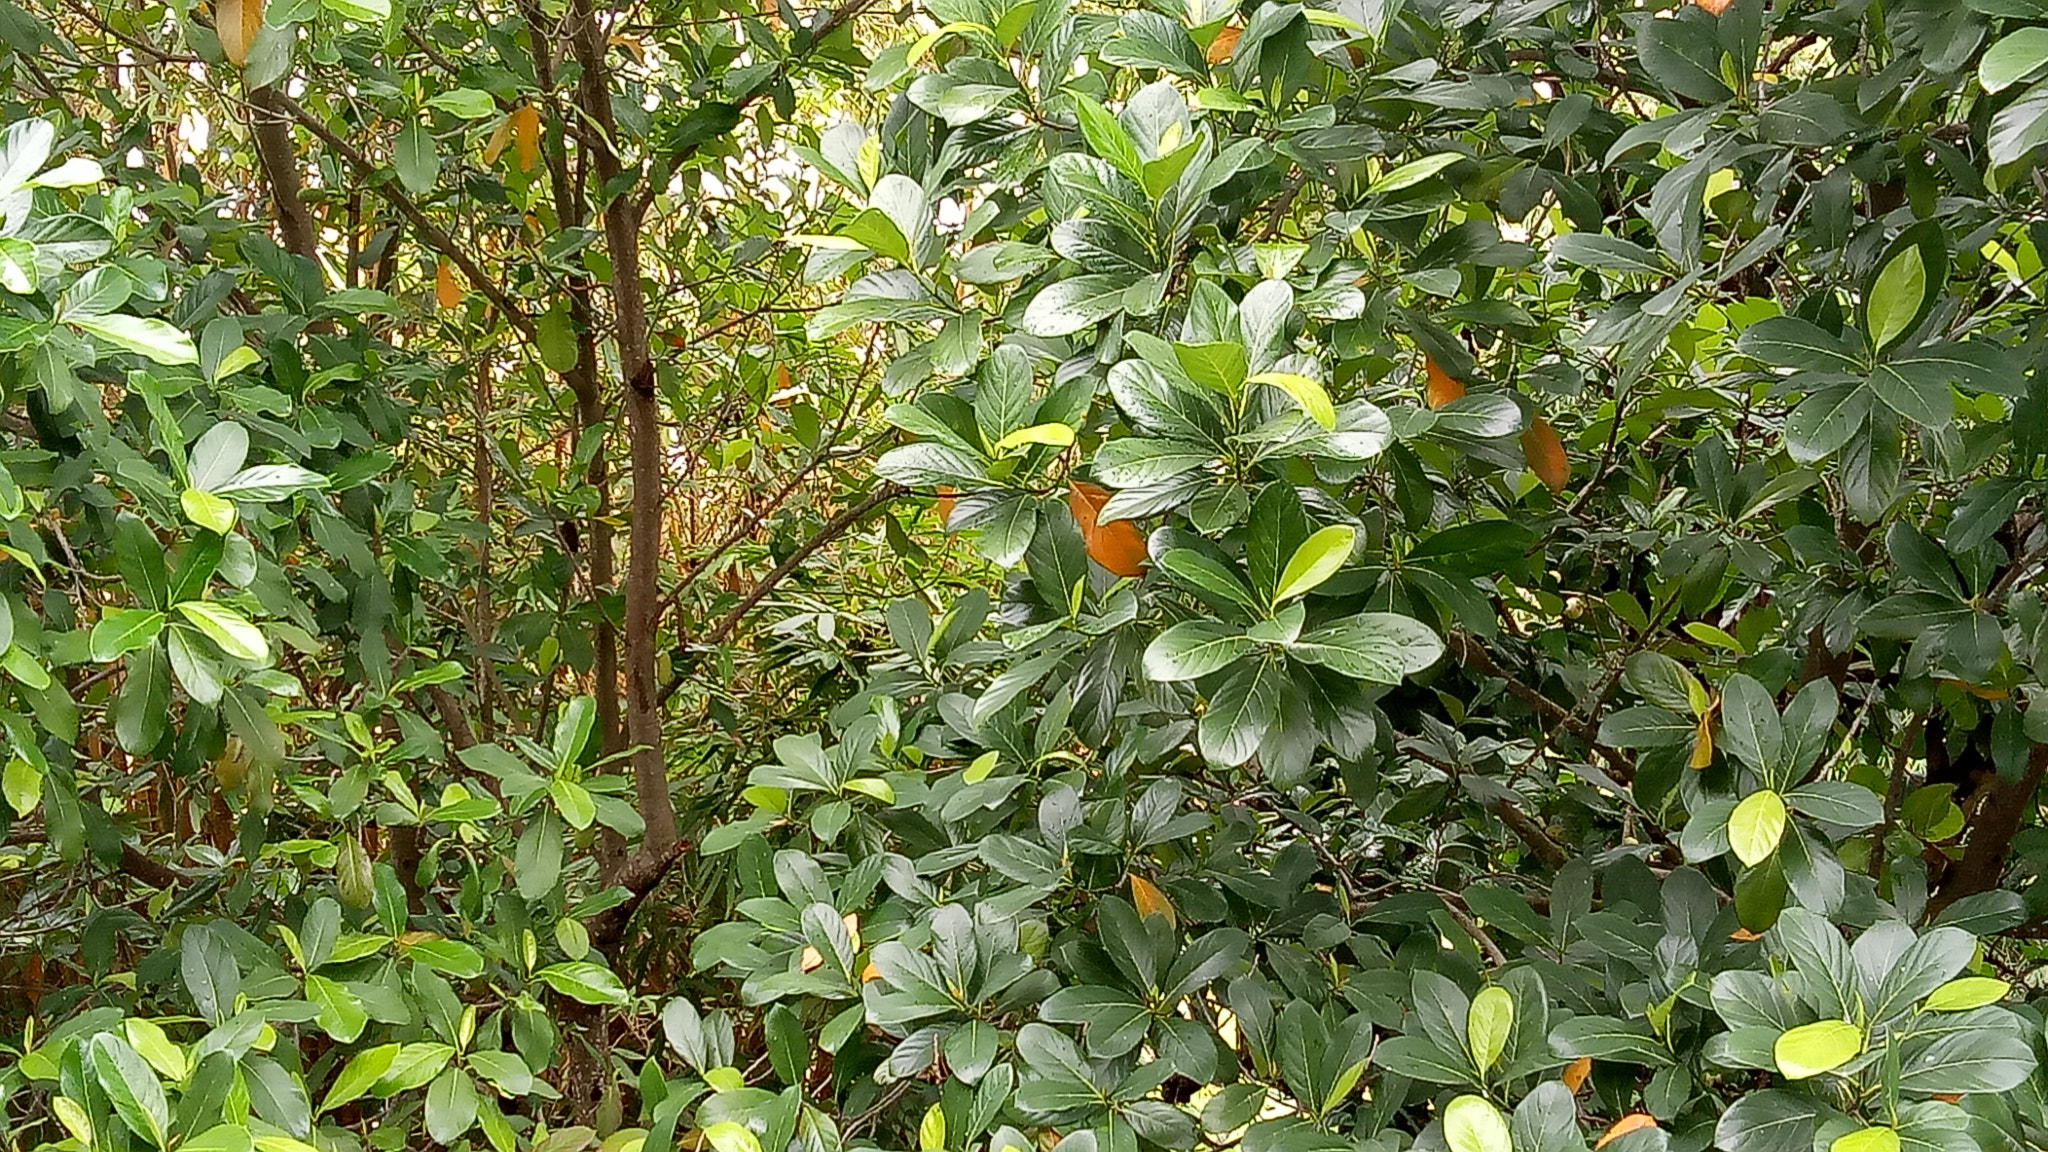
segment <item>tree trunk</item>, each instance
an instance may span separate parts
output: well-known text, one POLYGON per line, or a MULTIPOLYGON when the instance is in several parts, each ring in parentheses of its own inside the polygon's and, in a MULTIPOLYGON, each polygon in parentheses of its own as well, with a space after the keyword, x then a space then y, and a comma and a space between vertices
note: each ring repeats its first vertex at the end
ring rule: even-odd
POLYGON ((278 100, 278 92, 269 85, 248 91, 256 151, 271 193, 283 247, 318 264, 318 234, 302 196, 303 183, 293 134, 291 113, 278 100))
POLYGON ((2019 781, 2009 781, 1999 774, 1990 776, 1969 803, 1963 856, 1948 868, 1929 901, 1929 914, 1936 914, 1961 898, 1990 891, 2000 886, 2010 857, 2012 842, 2030 814, 2038 810, 2038 792, 2048 772, 2048 745, 2034 744, 2019 781))
POLYGON ((624 194, 617 182, 623 171, 617 148, 606 57, 607 37, 587 0, 572 0, 572 47, 581 69, 578 98, 584 118, 598 133, 589 148, 596 186, 612 198, 602 206, 603 230, 612 267, 610 286, 615 306, 615 331, 627 426, 631 483, 625 617, 625 734, 635 749, 632 759, 637 807, 646 826, 641 853, 651 860, 665 860, 679 839, 663 749, 660 700, 656 676, 661 601, 658 579, 662 532, 661 434, 641 268, 635 197, 624 194))

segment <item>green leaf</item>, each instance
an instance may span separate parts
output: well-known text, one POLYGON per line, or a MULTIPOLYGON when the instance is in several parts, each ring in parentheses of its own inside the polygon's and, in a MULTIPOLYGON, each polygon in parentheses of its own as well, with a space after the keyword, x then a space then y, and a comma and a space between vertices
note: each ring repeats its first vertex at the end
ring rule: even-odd
POLYGON ((1173 348, 1175 361, 1189 379, 1226 396, 1235 396, 1246 379, 1249 365, 1245 346, 1234 339, 1198 343, 1174 343, 1173 348))
POLYGON ((559 993, 586 1004, 623 1005, 629 1001, 629 995, 617 976, 604 966, 586 961, 569 961, 549 965, 535 972, 533 977, 559 993))
POLYGON ((196 364, 199 358, 196 347, 188 333, 163 320, 118 314, 67 317, 68 323, 125 351, 135 353, 162 365, 196 364))
POLYGON ((1820 1108, 1819 1102, 1781 1088, 1747 1093, 1724 1111, 1715 1126, 1714 1143, 1725 1152, 1811 1152, 1815 1124, 1820 1108))
POLYGON ((1899 248, 1875 275, 1868 290, 1865 308, 1871 330, 1871 343, 1875 349, 1884 350, 1907 332, 1922 311, 1922 303, 1929 290, 1928 272, 1921 249, 1917 244, 1908 244, 1899 248))
POLYGON ((565 820, 576 830, 581 831, 590 827, 596 816, 596 804, 590 793, 579 783, 558 776, 548 783, 548 794, 565 820))
POLYGON ((0 770, 0 795, 17 816, 28 816, 40 804, 44 786, 44 772, 40 767, 17 755, 11 756, 0 770))
POLYGON ((1258 605, 1255 597, 1231 568, 1203 553, 1187 548, 1171 548, 1158 557, 1160 566, 1170 577, 1192 588, 1210 593, 1224 600, 1248 609, 1256 609, 1258 605))
POLYGON ((1376 196, 1404 190, 1422 183, 1467 157, 1463 153, 1443 152, 1407 162, 1387 171, 1373 181, 1367 188, 1367 195, 1376 196))
POLYGON ((1193 620, 1174 625, 1157 636, 1145 650, 1143 661, 1146 675, 1154 680, 1167 681, 1193 680, 1219 671, 1257 650, 1258 644, 1238 628, 1217 621, 1193 620))
POLYGON ((1974 1010, 1997 1002, 2010 993, 2011 987, 2005 980, 1989 977, 1961 977, 1947 982, 1928 995, 1922 1006, 1926 1011, 1941 1012, 1958 1012, 1974 1010))
POLYGON ((703 1138, 718 1152, 762 1152, 762 1146, 752 1131, 743 1124, 732 1121, 720 1121, 704 1127, 703 1138))
POLYGON ((1306 594, 1324 583, 1339 570, 1350 557, 1357 540, 1357 531, 1349 525, 1329 525, 1313 533, 1296 549, 1281 572, 1273 599, 1276 605, 1306 594))
POLYGON ((597 707, 593 696, 580 695, 569 700, 558 716, 552 738, 553 769, 558 773, 568 771, 576 765, 587 745, 597 719, 597 707))
POLYGON ((1094 99, 1084 94, 1072 94, 1082 135, 1092 151, 1131 179, 1142 181, 1144 174, 1144 163, 1132 138, 1115 116, 1094 99))
POLYGON ((450 1045, 434 1042, 400 1044, 382 1076, 369 1089, 380 1098, 387 1098, 422 1087, 432 1081, 451 1061, 455 1051, 450 1045))
POLYGON ((233 609, 212 601, 183 601, 172 607, 231 656, 260 664, 268 662, 270 654, 266 639, 258 628, 233 609))
POLYGON ((1966 1093, 1998 1093, 2011 1091, 2027 1081, 2036 1068, 2034 1054, 2028 1043, 2007 1034, 1992 1034, 1981 1029, 1945 1035, 1903 1062, 1899 1080, 1900 1090, 1916 1094, 1966 1093))
POLYGON ((1428 626, 1413 618, 1389 613, 1359 613, 1307 632, 1287 647, 1289 656, 1306 663, 1327 667, 1343 675, 1371 683, 1395 684, 1434 665, 1444 654, 1444 643, 1428 626))
POLYGON ((1070 336, 1090 328, 1122 310, 1126 281, 1120 277, 1104 275, 1085 275, 1060 281, 1043 288, 1027 305, 1018 327, 1028 335, 1046 338, 1070 336))
POLYGON ((169 725, 171 664, 162 647, 151 645, 132 655, 125 668, 123 681, 109 708, 117 742, 132 755, 145 755, 157 747, 169 725))
POLYGON ((2020 28, 2009 33, 1986 50, 1980 60, 1978 73, 1979 81, 1986 92, 1997 93, 2014 84, 2027 79, 2048 64, 2048 28, 2034 26, 2020 28))
POLYGON ((1334 429, 1336 425, 1336 410, 1329 396, 1321 384, 1306 376, 1295 373, 1270 371, 1251 376, 1250 383, 1269 385, 1280 388, 1293 398, 1307 416, 1326 429, 1334 429))
POLYGON ((470 1130, 478 1117, 479 1099, 474 1082, 466 1073, 456 1067, 449 1067, 440 1073, 428 1087, 425 1108, 425 1126, 430 1137, 440 1144, 451 1144, 470 1130))
POLYGON ((365 23, 383 23, 390 18, 390 0, 321 0, 321 6, 343 18, 365 23))
POLYGON ((1839 1020, 1824 1020, 1790 1029, 1781 1034, 1774 1044, 1773 1053, 1779 1071, 1791 1079, 1807 1079, 1838 1068, 1861 1053, 1865 1038, 1862 1029, 1851 1023, 1839 1020))
POLYGON ((39 118, 24 118, 13 122, 0 129, 0 197, 11 195, 28 184, 50 157, 56 141, 56 128, 47 120, 39 118))
POLYGON ((1506 989, 1496 985, 1489 985, 1473 998, 1467 1013, 1467 1044, 1476 1066, 1483 1075, 1492 1068, 1504 1052, 1515 1022, 1515 1004, 1512 996, 1506 989))
POLYGON ((1775 791, 1763 789, 1748 795, 1737 805, 1729 817, 1728 832, 1730 847, 1743 864, 1753 866, 1770 857, 1786 832, 1787 808, 1783 797, 1775 791))
POLYGON ((94 662, 107 663, 154 642, 160 633, 167 619, 163 612, 144 609, 110 608, 103 613, 100 621, 94 625, 90 638, 90 651, 94 662))
POLYGON ((400 184, 414 196, 423 196, 432 191, 440 172, 440 161, 432 133, 424 123, 415 121, 402 127, 398 133, 393 154, 393 160, 400 184))
POLYGON ((315 974, 305 976, 305 993, 307 1001, 318 1008, 317 1024, 334 1040, 341 1043, 352 1043, 360 1036, 369 1018, 359 998, 340 983, 315 974))
POLYGON ((1611 1017, 1584 1015, 1565 1020, 1550 1031, 1548 1041, 1553 1052, 1562 1058, 1573 1059, 1584 1056, 1602 1060, 1618 1060, 1664 1067, 1673 1063, 1668 1049, 1646 1021, 1617 1019, 1611 1017))
POLYGON ((161 1027, 151 1020, 132 1017, 122 1021, 122 1033, 129 1043, 159 1075, 174 1083, 184 1080, 192 1070, 183 1050, 170 1040, 161 1027))
POLYGON ((496 111, 496 106, 488 92, 472 88, 457 88, 432 95, 425 102, 427 106, 444 110, 464 119, 481 119, 493 115, 496 111))
POLYGON ((122 1038, 112 1033, 102 1033, 93 1037, 87 1049, 93 1073, 111 1101, 116 1115, 127 1128, 160 1149, 166 1146, 170 1127, 169 1105, 161 1083, 146 1061, 122 1038))
POLYGON ((1445 1107, 1442 1124, 1445 1143, 1452 1152, 1513 1152, 1512 1141, 1507 1121, 1493 1105, 1482 1097, 1467 1094, 1456 1097, 1445 1107))

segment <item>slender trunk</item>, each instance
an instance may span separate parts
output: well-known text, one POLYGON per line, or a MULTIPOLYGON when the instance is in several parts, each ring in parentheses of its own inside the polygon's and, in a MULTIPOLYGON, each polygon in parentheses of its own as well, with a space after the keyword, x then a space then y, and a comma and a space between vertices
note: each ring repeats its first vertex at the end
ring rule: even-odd
POLYGON ((578 103, 587 122, 597 130, 589 155, 597 186, 614 194, 601 210, 612 271, 610 288, 615 304, 616 336, 628 438, 631 482, 625 616, 625 734, 635 749, 632 759, 637 807, 646 825, 642 853, 653 860, 665 860, 679 839, 665 762, 656 669, 660 621, 659 556, 662 544, 661 431, 641 274, 638 226, 633 200, 615 183, 622 174, 605 56, 606 38, 588 0, 571 0, 572 47, 580 67, 578 103))
POLYGON ((258 158, 271 193, 283 247, 318 264, 318 233, 302 196, 303 179, 299 168, 297 148, 293 136, 291 113, 279 102, 279 93, 270 85, 248 91, 253 133, 258 158))
MULTIPOLYGON (((610 522, 611 500, 607 449, 601 437, 589 462, 586 480, 599 496, 587 533, 589 590, 600 614, 593 638, 595 691, 601 751, 608 756, 626 747, 621 716, 617 630, 602 605, 616 585, 616 537, 610 522)), ((592 303, 593 282, 579 275, 565 283, 578 350, 576 367, 560 375, 576 399, 579 440, 607 426, 609 414, 600 381, 596 310, 592 303)), ((568 161, 569 134, 562 125, 550 123, 543 152, 559 227, 581 226, 585 220, 580 172, 572 176, 568 161)), ((522 5, 529 32, 529 45, 541 91, 555 90, 556 61, 554 44, 542 33, 545 18, 529 3, 522 5)), ((618 845, 607 844, 614 857, 618 845)))
POLYGON ((2019 780, 2010 782, 2001 775, 1988 778, 1970 804, 1970 818, 1966 829, 1963 856, 1949 867, 1929 901, 1929 913, 1935 914, 1962 898, 1993 890, 2003 882, 2014 840, 2029 815, 2039 812, 2038 792, 2048 772, 2048 745, 2035 744, 2019 780))
POLYGON ((478 521, 483 530, 477 542, 478 568, 471 629, 471 638, 478 703, 478 731, 485 742, 496 739, 492 696, 495 679, 494 668, 486 649, 496 633, 492 600, 491 543, 494 533, 495 480, 491 446, 492 380, 489 358, 480 356, 476 361, 475 397, 474 475, 478 521))

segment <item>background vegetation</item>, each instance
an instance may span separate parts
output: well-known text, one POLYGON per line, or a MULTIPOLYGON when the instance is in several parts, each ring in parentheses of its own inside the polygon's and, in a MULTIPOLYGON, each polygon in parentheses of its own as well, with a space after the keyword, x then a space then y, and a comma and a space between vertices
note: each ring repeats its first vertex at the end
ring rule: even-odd
POLYGON ((2048 932, 2047 466, 2048 9, 2037 0, 1701 0, 1662 10, 1597 0, 929 0, 905 5, 285 0, 0 0, 0 941, 0 1139, 10 1148, 299 1152, 386 1149, 1026 1152, 2016 1152, 2048 1142, 2041 961, 2048 932))

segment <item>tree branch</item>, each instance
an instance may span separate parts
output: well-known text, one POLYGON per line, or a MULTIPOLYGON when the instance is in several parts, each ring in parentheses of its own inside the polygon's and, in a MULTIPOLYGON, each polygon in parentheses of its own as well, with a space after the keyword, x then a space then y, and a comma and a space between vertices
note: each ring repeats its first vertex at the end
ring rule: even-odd
MULTIPOLYGON (((784 579, 820 548, 848 531, 875 509, 904 495, 908 490, 894 483, 886 483, 867 498, 837 514, 806 542, 762 578, 752 591, 696 643, 708 649, 726 641, 744 618, 784 579)), ((665 704, 688 678, 684 670, 678 669, 674 677, 662 692, 661 701, 665 704)))
MULTIPOLYGON (((371 184, 373 189, 411 222, 423 241, 433 250, 454 264, 509 322, 531 341, 537 339, 537 332, 531 319, 454 238, 434 222, 403 190, 388 180, 371 184)), ((275 107, 289 115, 340 156, 368 182, 378 173, 378 167, 367 156, 288 95, 278 92, 273 97, 275 107)))

